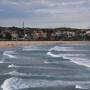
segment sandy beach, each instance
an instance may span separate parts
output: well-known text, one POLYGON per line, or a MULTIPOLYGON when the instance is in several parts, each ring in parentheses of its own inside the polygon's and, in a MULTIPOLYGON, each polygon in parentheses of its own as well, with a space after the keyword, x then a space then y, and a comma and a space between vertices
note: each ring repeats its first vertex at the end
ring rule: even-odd
POLYGON ((0 41, 0 48, 10 48, 20 46, 24 46, 37 45, 43 45, 56 44, 75 44, 73 45, 78 44, 90 44, 90 42, 88 41, 0 41))

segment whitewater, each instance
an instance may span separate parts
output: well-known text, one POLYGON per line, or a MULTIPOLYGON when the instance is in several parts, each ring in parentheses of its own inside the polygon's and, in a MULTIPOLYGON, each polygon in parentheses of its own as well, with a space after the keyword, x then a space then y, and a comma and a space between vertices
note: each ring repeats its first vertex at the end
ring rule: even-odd
POLYGON ((62 44, 60 45, 47 45, 27 46, 12 48, 0 49, 0 90, 90 90, 90 45, 86 44, 82 45, 81 44, 73 45, 66 45, 62 44))

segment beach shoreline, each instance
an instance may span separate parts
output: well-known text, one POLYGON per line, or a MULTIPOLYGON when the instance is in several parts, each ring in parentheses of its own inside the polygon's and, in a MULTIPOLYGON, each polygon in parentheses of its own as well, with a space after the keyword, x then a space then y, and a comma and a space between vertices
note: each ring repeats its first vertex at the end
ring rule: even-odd
POLYGON ((90 46, 90 41, 0 41, 0 48, 11 48, 23 46, 37 45, 45 45, 58 44, 69 44, 73 45, 82 44, 80 45, 85 44, 89 44, 90 46))

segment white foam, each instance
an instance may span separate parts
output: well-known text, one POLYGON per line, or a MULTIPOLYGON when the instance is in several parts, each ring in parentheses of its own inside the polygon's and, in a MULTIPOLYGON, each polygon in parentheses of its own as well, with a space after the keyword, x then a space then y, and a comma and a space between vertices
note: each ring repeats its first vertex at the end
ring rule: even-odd
POLYGON ((7 56, 11 58, 15 58, 15 56, 8 54, 4 53, 3 55, 7 56))
POLYGON ((4 51, 3 55, 6 56, 8 56, 10 58, 15 58, 17 57, 12 54, 17 54, 13 51, 4 51))
MULTIPOLYGON (((90 67, 90 60, 83 57, 86 57, 86 54, 54 54, 51 52, 49 52, 46 54, 52 57, 64 57, 62 58, 67 59, 72 60, 70 61, 76 64, 81 65, 86 67, 90 67)), ((51 63, 49 62, 43 62, 46 63, 51 63)))
POLYGON ((48 50, 49 51, 55 50, 56 51, 67 51, 67 50, 71 51, 72 49, 72 47, 64 47, 60 46, 56 46, 48 50))
MULTIPOLYGON (((61 54, 63 53, 58 54, 54 54, 51 52, 52 50, 61 51, 88 51, 90 50, 86 50, 82 49, 83 50, 79 49, 75 49, 72 47, 65 47, 55 46, 55 47, 48 50, 50 51, 46 54, 52 57, 57 57, 55 58, 59 57, 63 57, 64 59, 68 59, 72 61, 70 62, 74 62, 73 63, 87 67, 90 67, 90 59, 87 59, 86 56, 88 55, 89 57, 89 54, 83 54, 85 53, 80 54, 80 53, 75 54, 69 53, 71 54, 61 54)), ((44 63, 48 63, 50 62, 46 62, 44 63)))
POLYGON ((57 61, 49 62, 50 61, 44 61, 45 64, 59 64, 61 62, 57 61))
POLYGON ((3 60, 1 61, 0 62, 2 64, 6 63, 8 64, 10 63, 3 60))
MULTIPOLYGON (((75 88, 78 88, 80 86, 76 86, 80 84, 80 85, 84 84, 83 85, 89 84, 88 85, 90 84, 89 80, 88 82, 84 81, 68 81, 54 80, 50 80, 36 79, 37 80, 33 79, 24 79, 12 77, 13 78, 10 78, 4 81, 2 85, 1 86, 2 89, 5 90, 14 90, 25 89, 30 88, 43 87, 54 87, 61 86, 65 87, 66 86, 70 86, 75 85, 75 88)), ((89 88, 90 90, 90 87, 88 87, 89 88)))
POLYGON ((86 56, 86 54, 53 54, 52 52, 48 52, 47 55, 49 55, 49 56, 58 58, 61 57, 64 59, 68 59, 70 57, 75 57, 86 56))
MULTIPOLYGON (((21 86, 20 83, 19 81, 21 80, 17 78, 12 77, 14 78, 12 78, 5 80, 5 81, 1 86, 2 89, 5 90, 18 90, 19 88, 21 86), (20 85, 20 86, 17 86, 19 85, 20 85)), ((23 90, 23 87, 22 88, 23 90)))
POLYGON ((59 68, 55 67, 57 68, 53 67, 47 67, 35 66, 20 66, 12 64, 7 66, 9 67, 7 68, 26 68, 39 69, 48 69, 46 70, 51 69, 55 70, 54 69, 56 70, 61 68, 59 68))
POLYGON ((55 51, 88 51, 90 50, 85 50, 76 48, 70 47, 58 46, 53 46, 55 47, 51 48, 48 50, 49 52, 54 50, 55 51))
POLYGON ((16 71, 12 71, 12 72, 5 73, 5 75, 9 75, 18 76, 26 76, 27 77, 33 75, 30 73, 21 73, 16 71))
POLYGON ((49 52, 46 54, 52 57, 61 57, 61 55, 56 54, 58 55, 53 54, 50 52, 49 52))
POLYGON ((50 64, 52 62, 44 61, 45 64, 50 64))
POLYGON ((88 59, 80 58, 72 57, 74 58, 70 58, 71 62, 75 63, 76 64, 81 65, 86 67, 90 67, 90 60, 88 59))
POLYGON ((41 49, 35 46, 26 46, 24 47, 23 47, 22 51, 36 51, 41 49))
POLYGON ((8 68, 14 68, 12 67, 16 68, 17 66, 13 64, 8 65, 8 68))
POLYGON ((18 71, 11 71, 13 72, 4 73, 4 75, 9 75, 14 76, 27 77, 35 76, 39 76, 42 77, 40 76, 49 77, 55 77, 52 75, 42 74, 38 74, 26 73, 16 72, 18 71))
POLYGON ((90 86, 85 84, 86 85, 82 84, 79 84, 74 87, 77 89, 79 89, 86 90, 90 88, 90 86))

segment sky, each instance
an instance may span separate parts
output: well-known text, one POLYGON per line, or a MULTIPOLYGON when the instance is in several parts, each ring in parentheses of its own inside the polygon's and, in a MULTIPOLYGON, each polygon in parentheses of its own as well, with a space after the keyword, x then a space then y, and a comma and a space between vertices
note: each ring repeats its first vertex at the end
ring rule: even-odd
POLYGON ((90 0, 0 0, 0 26, 15 26, 22 27, 22 23, 24 22, 25 23, 25 27, 31 27, 48 28, 65 27, 82 28, 86 28, 90 27, 90 0))

